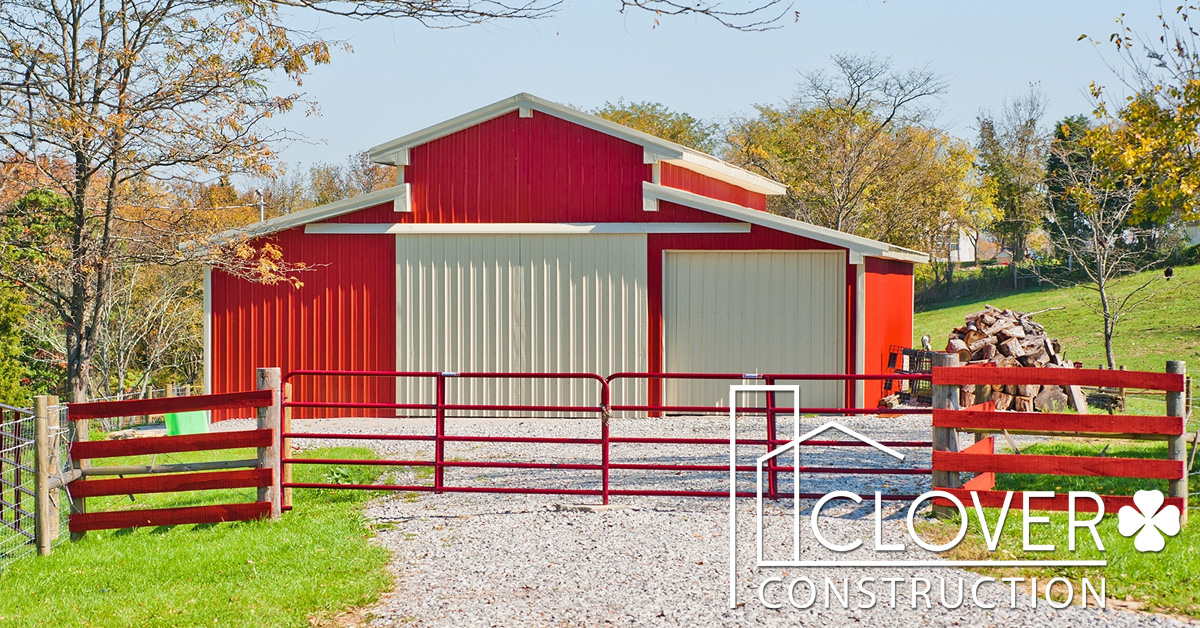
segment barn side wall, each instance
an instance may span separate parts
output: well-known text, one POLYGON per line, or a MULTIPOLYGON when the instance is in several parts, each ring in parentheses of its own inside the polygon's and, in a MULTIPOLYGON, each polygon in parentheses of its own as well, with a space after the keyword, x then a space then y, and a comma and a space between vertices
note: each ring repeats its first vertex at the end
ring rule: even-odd
MULTIPOLYGON (((884 373, 886 369, 890 345, 911 346, 913 330, 913 264, 906 262, 867 257, 866 262, 866 313, 864 366, 866 373, 884 373)), ((882 396, 883 382, 866 382, 864 387, 866 407, 872 407, 882 396)))
MULTIPOLYGON (((302 226, 268 236, 270 241, 280 247, 287 261, 309 264, 311 269, 297 274, 303 283, 298 289, 286 283, 267 285, 250 282, 213 270, 211 281, 211 360, 209 364, 212 392, 221 393, 254 389, 256 367, 281 367, 284 373, 298 369, 394 370, 395 316, 395 241, 393 236, 304 234, 302 226)), ((302 401, 391 402, 394 397, 395 382, 381 378, 324 378, 296 379, 295 398, 302 401)), ((215 421, 247 414, 243 412, 214 412, 215 421)), ((297 408, 296 417, 329 415, 297 408)))

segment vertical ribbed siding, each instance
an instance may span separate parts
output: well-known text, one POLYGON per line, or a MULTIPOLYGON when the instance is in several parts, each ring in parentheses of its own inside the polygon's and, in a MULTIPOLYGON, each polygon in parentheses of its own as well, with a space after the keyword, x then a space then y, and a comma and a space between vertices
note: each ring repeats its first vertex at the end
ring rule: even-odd
MULTIPOLYGON (((867 257, 865 261, 866 267, 866 322, 864 338, 864 369, 866 373, 883 373, 886 369, 889 347, 893 345, 910 346, 913 341, 913 263, 867 257)), ((882 396, 882 382, 866 382, 864 386, 864 403, 872 407, 882 396)))
MULTIPOLYGON (((424 235, 396 237, 397 363, 400 370, 466 372, 587 372, 605 375, 620 371, 640 371, 646 363, 646 240, 644 235, 424 235)), ((592 405, 598 404, 598 384, 591 382, 451 379, 447 389, 450 403, 592 405)), ((397 385, 397 398, 405 403, 428 403, 433 399, 431 387, 403 380, 397 385)), ((639 399, 644 398, 644 387, 628 391, 639 399)))
MULTIPOLYGON (((663 309, 666 371, 673 372, 776 373, 842 373, 845 365, 845 254, 840 251, 784 252, 668 252, 665 261, 663 309)), ((680 382, 667 384, 665 399, 670 404, 697 405, 728 405, 728 382, 680 382)), ((842 383, 801 382, 802 404, 808 407, 839 407, 845 398, 842 383)))
MULTIPOLYGON (((270 236, 289 262, 309 264, 310 270, 297 274, 304 285, 298 288, 286 283, 271 285, 253 283, 214 271, 211 280, 212 322, 212 362, 210 366, 213 392, 221 393, 254 389, 256 367, 281 367, 284 373, 298 369, 393 370, 395 318, 394 241, 390 235, 306 235, 300 227, 270 236)), ((371 378, 325 377, 297 379, 295 389, 297 401, 390 402, 395 388, 391 379, 371 378)), ((315 412, 299 409, 296 417, 348 415, 348 411, 315 412)), ((247 412, 214 412, 214 419, 247 416, 247 412)), ((363 416, 374 416, 369 412, 354 412, 363 416)))
MULTIPOLYGON (((613 222, 720 222, 732 220, 677 205, 661 204, 658 212, 643 211, 642 182, 650 180, 653 167, 644 163, 644 150, 641 146, 536 110, 531 118, 521 118, 515 111, 411 148, 404 179, 412 185, 413 212, 395 214, 397 222, 418 223, 613 222)), ((690 173, 679 176, 688 188, 727 192, 722 182, 690 173)), ((765 206, 765 197, 748 192, 736 198, 751 201, 750 207, 765 206)), ((356 221, 348 217, 337 222, 356 221)))
POLYGON ((712 198, 763 211, 766 211, 766 195, 750 191, 733 184, 706 176, 679 166, 664 162, 661 166, 661 184, 665 186, 684 190, 712 198))

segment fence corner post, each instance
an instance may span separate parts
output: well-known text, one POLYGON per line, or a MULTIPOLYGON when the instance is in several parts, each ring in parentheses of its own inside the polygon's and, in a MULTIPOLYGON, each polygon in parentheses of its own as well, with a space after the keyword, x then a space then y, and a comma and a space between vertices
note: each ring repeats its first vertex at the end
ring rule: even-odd
MULTIPOLYGON (((53 494, 58 489, 52 489, 50 483, 52 475, 56 469, 56 450, 52 438, 51 406, 56 404, 54 397, 42 395, 34 398, 35 478, 35 541, 38 555, 49 555, 58 534, 58 506, 53 494)), ((57 421, 53 421, 55 428, 57 421)))
POLYGON ((271 485, 267 487, 259 487, 257 498, 259 502, 271 502, 271 519, 276 520, 281 519, 280 437, 282 426, 282 407, 281 372, 279 368, 258 368, 256 380, 257 384, 256 388, 260 390, 271 390, 273 393, 271 405, 257 408, 257 429, 269 429, 272 433, 270 445, 258 448, 258 468, 271 470, 271 485))
MULTIPOLYGON (((943 385, 937 384, 935 374, 932 389, 932 410, 959 410, 959 392, 957 386, 943 385)), ((957 430, 953 428, 932 427, 932 450, 958 452, 957 430)), ((932 489, 951 488, 960 488, 961 484, 959 473, 950 471, 940 471, 935 468, 932 472, 932 489)), ((933 353, 932 358, 932 367, 960 367, 958 354, 953 353, 933 353)), ((957 513, 957 508, 934 505, 934 514, 938 517, 946 517, 957 513)))
MULTIPOLYGON (((1168 496, 1182 498, 1184 506, 1181 510, 1181 525, 1186 525, 1188 517, 1188 476, 1190 471, 1186 454, 1186 433, 1172 436, 1168 439, 1168 458, 1180 462, 1183 470, 1181 479, 1169 480, 1168 496)), ((1186 390, 1182 392, 1166 392, 1166 414, 1175 417, 1185 417, 1186 411, 1185 402, 1186 390)), ((1186 384, 1186 362, 1173 360, 1166 363, 1166 372, 1183 376, 1186 384)))

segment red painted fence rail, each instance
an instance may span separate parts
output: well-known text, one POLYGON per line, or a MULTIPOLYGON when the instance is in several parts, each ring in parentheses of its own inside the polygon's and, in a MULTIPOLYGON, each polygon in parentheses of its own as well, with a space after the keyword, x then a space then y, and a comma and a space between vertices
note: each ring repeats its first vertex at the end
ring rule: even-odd
POLYGON ((277 491, 271 492, 278 484, 278 464, 272 462, 279 431, 270 427, 270 417, 278 417, 281 411, 277 395, 278 369, 260 369, 260 382, 266 376, 264 389, 243 392, 155 399, 68 404, 68 416, 72 421, 173 412, 258 408, 260 429, 103 441, 74 440, 70 446, 70 458, 77 463, 99 459, 250 448, 259 451, 256 460, 199 463, 195 465, 168 462, 140 468, 136 466, 102 467, 80 465, 82 478, 71 482, 65 487, 76 506, 69 518, 69 527, 72 533, 106 529, 212 523, 258 519, 277 513, 277 491), (86 499, 106 496, 198 491, 242 488, 258 488, 258 500, 251 502, 170 508, 87 512, 86 499), (113 479, 90 479, 91 476, 111 476, 132 471, 146 474, 136 477, 120 477, 113 479), (206 464, 235 469, 215 471, 205 470, 189 472, 206 464), (263 371, 274 371, 274 380, 263 371))
MULTIPOLYGON (((1169 361, 1166 373, 1066 368, 998 368, 954 366, 956 355, 936 354, 933 376, 935 406, 932 419, 936 444, 932 457, 935 487, 958 497, 964 504, 971 504, 973 492, 984 507, 1002 507, 1007 491, 994 491, 996 473, 1013 474, 1138 478, 1169 481, 1166 502, 1180 508, 1186 522, 1187 478, 1183 441, 1185 422, 1182 397, 1185 388, 1184 363, 1169 361), (958 385, 1031 385, 1035 384, 1050 386, 1093 386, 1164 391, 1167 416, 1099 415, 997 411, 992 401, 957 410, 958 385), (1130 438, 1167 441, 1167 459, 1155 459, 995 453, 995 436, 984 435, 1011 432, 1067 437, 1130 438), (960 452, 956 450, 959 431, 975 432, 977 443, 960 452), (976 473, 975 477, 958 486, 957 473, 976 473), (936 434, 940 429, 948 434, 941 440, 936 434)), ((1030 508, 1045 510, 1068 510, 1070 505, 1069 495, 1056 494, 1051 498, 1036 498, 1030 508)), ((1103 495, 1104 508, 1109 512, 1133 503, 1131 496, 1103 495)), ((1077 500, 1077 508, 1094 510, 1098 507, 1090 500, 1077 500)), ((949 500, 934 500, 945 506, 949 500)))

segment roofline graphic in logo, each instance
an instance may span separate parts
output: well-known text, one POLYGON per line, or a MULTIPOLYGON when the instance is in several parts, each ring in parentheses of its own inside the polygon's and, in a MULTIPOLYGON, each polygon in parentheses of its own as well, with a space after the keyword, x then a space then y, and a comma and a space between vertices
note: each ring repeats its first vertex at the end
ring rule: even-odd
POLYGON ((757 566, 793 566, 800 558, 800 524, 801 518, 799 512, 799 456, 798 445, 830 430, 837 430, 892 457, 901 462, 905 459, 905 455, 834 421, 829 421, 782 446, 758 458, 756 462, 756 488, 757 526, 756 544, 757 548, 757 566), (793 459, 793 559, 789 561, 767 561, 763 559, 763 506, 762 502, 763 492, 763 469, 764 463, 790 450, 794 450, 793 459))

